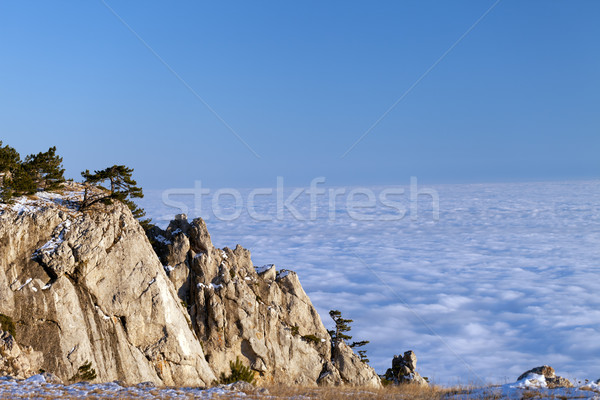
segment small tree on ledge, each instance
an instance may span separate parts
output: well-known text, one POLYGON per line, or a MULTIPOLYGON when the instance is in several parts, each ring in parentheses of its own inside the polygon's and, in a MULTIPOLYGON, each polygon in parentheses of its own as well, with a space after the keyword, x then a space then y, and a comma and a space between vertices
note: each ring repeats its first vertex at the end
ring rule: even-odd
POLYGON ((134 203, 131 198, 143 198, 143 193, 142 188, 138 187, 136 182, 132 177, 133 169, 122 165, 114 165, 103 170, 93 172, 93 174, 88 170, 81 173, 86 185, 83 202, 79 210, 84 210, 99 202, 106 204, 111 204, 113 200, 117 200, 127 205, 135 218, 139 219, 143 227, 146 228, 150 225, 150 219, 142 219, 145 215, 145 211, 134 203), (89 186, 92 185, 105 190, 100 193, 92 193, 89 186), (101 186, 106 184, 108 187, 101 186))
MULTIPOLYGON (((341 312, 338 310, 331 310, 329 313, 335 324, 335 330, 328 331, 332 339, 332 358, 339 350, 339 346, 342 341, 349 341, 353 337, 345 333, 350 331, 353 320, 342 318, 341 312)), ((352 342, 348 347, 355 348, 359 348, 369 343, 369 341, 359 341, 357 342, 352 342)), ((366 355, 366 350, 359 350, 358 353, 362 362, 368 363, 369 360, 366 355)))

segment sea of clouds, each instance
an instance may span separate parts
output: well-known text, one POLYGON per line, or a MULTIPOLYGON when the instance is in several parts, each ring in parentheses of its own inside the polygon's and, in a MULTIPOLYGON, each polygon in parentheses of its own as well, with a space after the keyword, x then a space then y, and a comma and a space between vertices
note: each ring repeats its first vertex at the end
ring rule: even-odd
MULTIPOLYGON (((296 211, 281 207, 281 198, 264 191, 250 199, 252 190, 240 190, 238 198, 224 190, 215 198, 216 190, 202 196, 202 202, 188 190, 149 191, 140 203, 156 223, 164 227, 175 214, 182 212, 205 219, 215 245, 219 247, 241 245, 251 250, 255 266, 272 263, 278 267, 295 270, 327 327, 332 326, 327 311, 337 308, 354 321, 352 332, 355 340, 371 340, 366 348, 373 367, 381 374, 390 367, 392 356, 413 349, 418 357, 418 371, 441 384, 502 383, 514 381, 523 371, 542 364, 552 365, 560 375, 571 378, 600 379, 600 181, 534 183, 433 185, 440 204, 426 190, 417 199, 418 208, 414 209, 409 186, 358 188, 351 200, 363 200, 363 208, 347 201, 353 188, 346 188, 333 205, 328 187, 326 193, 311 197, 304 190, 290 204, 296 211), (387 190, 387 203, 382 202, 381 192, 387 190), (439 218, 434 214, 439 205, 439 218)), ((294 192, 286 188, 284 201, 294 192)))

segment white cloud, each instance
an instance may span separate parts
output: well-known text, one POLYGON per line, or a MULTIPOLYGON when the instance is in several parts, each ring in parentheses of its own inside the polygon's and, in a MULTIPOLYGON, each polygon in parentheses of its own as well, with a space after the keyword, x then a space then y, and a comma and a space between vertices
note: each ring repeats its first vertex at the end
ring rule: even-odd
MULTIPOLYGON (((354 221, 341 211, 336 221, 328 221, 326 212, 318 221, 297 221, 289 217, 281 221, 254 222, 245 214, 234 222, 221 222, 211 218, 207 223, 215 245, 232 247, 238 243, 251 250, 255 265, 274 263, 280 268, 295 269, 326 325, 330 327, 328 309, 339 309, 353 321, 354 338, 372 341, 367 348, 372 365, 381 373, 391 366, 392 356, 410 349, 417 353, 420 372, 442 383, 468 383, 477 379, 461 359, 485 381, 501 383, 515 379, 521 372, 541 364, 551 364, 561 375, 600 379, 600 292, 600 181, 589 182, 473 185, 444 185, 437 187, 441 201, 440 221, 433 223, 422 210, 418 221, 354 221), (369 264, 367 268, 354 254, 369 264)), ((160 193, 149 192, 143 204, 151 217, 169 215, 169 210, 160 203, 160 193)), ((274 205, 269 202, 257 205, 257 212, 266 214, 274 205)), ((299 210, 307 215, 308 204, 297 202, 299 210)))

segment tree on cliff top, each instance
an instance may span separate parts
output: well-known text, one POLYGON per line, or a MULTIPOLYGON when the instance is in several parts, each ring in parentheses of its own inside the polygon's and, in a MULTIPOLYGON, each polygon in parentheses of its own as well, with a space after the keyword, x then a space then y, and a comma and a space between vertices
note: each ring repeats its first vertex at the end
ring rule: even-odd
POLYGON ((27 156, 23 166, 34 181, 37 187, 38 188, 44 190, 57 190, 65 180, 64 175, 65 170, 62 165, 63 158, 56 154, 56 147, 54 146, 45 152, 27 156))
POLYGON ((143 198, 143 193, 142 188, 138 187, 136 182, 132 177, 133 169, 122 165, 114 165, 103 170, 93 172, 93 174, 88 170, 81 173, 85 184, 96 186, 104 190, 100 193, 92 193, 87 185, 84 194, 84 198, 80 209, 84 210, 97 203, 111 204, 113 200, 118 200, 128 206, 134 217, 140 220, 141 225, 146 229, 150 226, 150 219, 142 219, 145 215, 145 211, 134 203, 133 198, 143 198), (101 186, 106 185, 107 187, 101 186))
POLYGON ((0 173, 4 173, 13 171, 20 163, 20 156, 18 152, 13 148, 7 145, 2 146, 4 145, 0 139, 0 173))
POLYGON ((56 147, 52 147, 47 151, 32 155, 27 156, 24 162, 21 161, 19 153, 13 148, 7 145, 3 146, 0 140, 0 194, 1 200, 7 202, 14 196, 29 195, 33 194, 38 190, 57 190, 65 180, 64 175, 64 168, 62 168, 62 158, 56 154, 56 147))

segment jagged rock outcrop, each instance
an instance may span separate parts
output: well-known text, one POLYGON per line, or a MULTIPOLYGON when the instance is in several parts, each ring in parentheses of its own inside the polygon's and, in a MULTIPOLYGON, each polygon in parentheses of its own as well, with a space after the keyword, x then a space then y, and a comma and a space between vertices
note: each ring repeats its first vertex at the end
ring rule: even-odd
POLYGON ((517 382, 527 378, 532 375, 540 375, 544 377, 546 386, 551 389, 556 388, 570 388, 574 385, 567 379, 556 375, 555 370, 551 366, 543 365, 544 366, 536 367, 525 372, 518 377, 517 382))
POLYGON ((403 356, 395 355, 392 361, 392 367, 387 370, 384 377, 387 380, 395 384, 410 383, 425 386, 429 385, 425 377, 424 379, 416 370, 417 358, 413 351, 410 350, 405 352, 403 356))
POLYGON ((0 376, 10 376, 21 379, 27 378, 33 375, 37 374, 43 360, 43 355, 39 352, 34 351, 31 347, 27 346, 21 348, 17 343, 12 335, 8 332, 0 330, 0 376))
POLYGON ((352 349, 345 342, 341 341, 338 345, 338 349, 334 351, 333 360, 333 364, 339 373, 342 382, 354 386, 364 386, 379 387, 381 384, 380 379, 373 368, 370 367, 362 361, 358 355, 354 353, 352 349))
POLYGON ((0 312, 14 329, 17 345, 13 336, 2 333, 1 357, 4 373, 25 377, 41 370, 48 371, 67 383, 76 375, 79 367, 90 362, 97 375, 96 381, 151 382, 157 385, 200 386, 212 384, 221 373, 229 374, 229 362, 238 356, 256 371, 258 383, 270 382, 301 385, 340 384, 380 387, 376 373, 346 346, 332 359, 330 337, 294 272, 267 267, 255 269, 249 251, 241 247, 218 249, 213 246, 204 222, 199 218, 190 223, 183 215, 176 218, 165 231, 155 228, 147 236, 128 208, 119 202, 108 205, 98 203, 84 212, 79 211, 83 189, 76 184, 69 184, 62 194, 43 193, 17 199, 14 204, 0 204, 0 312))
POLYGON ((332 360, 331 353, 331 339, 318 314, 302 287, 295 272, 285 270, 277 271, 273 264, 256 269, 251 260, 250 252, 238 245, 235 249, 218 249, 213 246, 204 221, 198 217, 190 223, 184 215, 178 215, 165 230, 154 228, 148 235, 181 299, 188 307, 194 328, 203 345, 207 359, 216 375, 229 372, 229 362, 239 356, 248 365, 257 372, 257 382, 311 385, 321 384, 334 385, 345 384, 378 387, 382 384, 374 370, 366 364, 346 346, 342 346, 343 351, 332 360))
POLYGON ((41 368, 68 382, 80 366, 90 360, 100 381, 120 380, 130 383, 149 381, 163 385, 208 385, 216 378, 205 359, 200 343, 192 331, 185 310, 144 232, 127 207, 117 201, 111 205, 97 205, 85 212, 78 212, 78 203, 81 199, 80 187, 66 187, 64 196, 42 192, 35 198, 21 198, 13 205, 0 205, 0 312, 14 319, 19 344, 43 353, 41 368))

